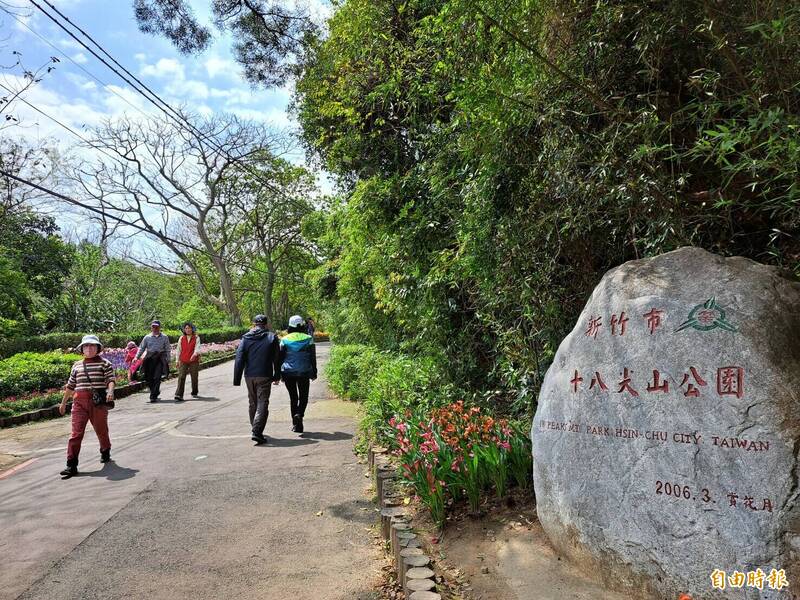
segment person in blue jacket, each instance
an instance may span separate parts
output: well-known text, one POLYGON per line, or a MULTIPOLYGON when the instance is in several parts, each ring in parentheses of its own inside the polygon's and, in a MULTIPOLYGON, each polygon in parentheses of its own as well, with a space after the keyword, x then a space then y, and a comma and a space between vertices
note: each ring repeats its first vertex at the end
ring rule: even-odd
POLYGON ((268 408, 271 389, 270 384, 280 382, 280 369, 279 342, 277 336, 268 329, 268 319, 263 315, 256 315, 253 319, 253 328, 243 336, 236 353, 233 385, 238 387, 244 374, 249 400, 249 414, 252 431, 251 439, 259 444, 266 443, 267 439, 263 434, 269 414, 268 408))
POLYGON ((308 402, 310 381, 317 378, 316 352, 313 337, 306 333, 305 322, 301 316, 295 315, 290 318, 289 323, 288 334, 280 340, 280 351, 281 375, 290 397, 290 406, 293 425, 292 431, 303 433, 303 419, 308 402))

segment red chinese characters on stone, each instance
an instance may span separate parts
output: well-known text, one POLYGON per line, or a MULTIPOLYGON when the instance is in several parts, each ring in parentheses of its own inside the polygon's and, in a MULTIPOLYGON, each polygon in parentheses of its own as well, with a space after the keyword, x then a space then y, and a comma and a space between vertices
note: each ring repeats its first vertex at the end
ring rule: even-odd
POLYGON ((744 382, 744 370, 742 367, 730 366, 718 368, 717 373, 717 392, 720 396, 733 395, 740 399, 743 396, 744 390, 743 386, 744 382))
MULTIPOLYGON (((684 394, 685 397, 697 397, 701 394, 699 390, 692 382, 688 382, 690 374, 685 373, 682 381, 679 387, 689 384, 684 394)), ((690 372, 696 384, 700 386, 707 386, 707 383, 702 378, 695 367, 690 367, 690 372)))
POLYGON ((611 332, 612 336, 617 334, 617 329, 619 326, 619 335, 621 336, 625 334, 626 329, 626 325, 629 320, 625 315, 625 311, 622 311, 619 316, 613 313, 611 320, 611 332))
POLYGON ((660 380, 661 375, 658 370, 653 370, 653 380, 652 384, 648 384, 647 389, 648 392, 656 392, 669 393, 669 381, 665 379, 662 383, 660 380))
POLYGON ((625 367, 622 375, 623 379, 619 382, 619 386, 618 393, 625 391, 638 398, 640 393, 631 386, 631 382, 632 378, 630 377, 628 368, 625 367))
POLYGON ((602 316, 592 317, 591 316, 588 327, 585 333, 585 337, 591 337, 595 340, 599 330, 602 325, 602 316))
POLYGON ((569 380, 572 385, 573 389, 573 393, 577 392, 578 386, 583 380, 583 378, 579 376, 577 369, 576 371, 575 369, 573 379, 569 380))
POLYGON ((651 336, 655 331, 661 324, 661 316, 664 311, 653 308, 648 312, 642 315, 646 319, 646 323, 651 336))
POLYGON ((590 383, 590 390, 597 386, 603 391, 608 391, 608 387, 603 380, 599 372, 595 370, 595 374, 590 383))

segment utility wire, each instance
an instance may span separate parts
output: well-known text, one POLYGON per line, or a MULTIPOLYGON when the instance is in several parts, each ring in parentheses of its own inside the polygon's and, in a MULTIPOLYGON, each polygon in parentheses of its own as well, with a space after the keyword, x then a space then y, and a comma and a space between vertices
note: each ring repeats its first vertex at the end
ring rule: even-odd
POLYGON ((102 80, 94 74, 77 62, 65 52, 43 36, 30 27, 26 22, 21 19, 15 14, 2 6, 0 6, 0 9, 14 18, 17 22, 40 40, 54 49, 90 77, 102 85, 105 89, 121 99, 130 106, 148 118, 150 115, 122 95, 112 89, 111 85, 102 80))
POLYGON ((163 105, 163 108, 127 78, 100 56, 83 41, 79 39, 57 19, 48 12, 35 0, 29 0, 32 4, 88 51, 115 73, 161 111, 174 120, 178 120, 181 127, 187 126, 202 141, 208 141, 212 147, 233 164, 240 166, 259 181, 268 189, 283 196, 286 200, 291 199, 284 194, 282 190, 271 182, 263 180, 260 172, 252 170, 251 166, 241 161, 240 157, 233 157, 213 139, 212 135, 206 136, 199 130, 178 111, 172 107, 157 94, 122 65, 91 36, 60 11, 48 0, 42 0, 58 15, 84 36, 116 65, 163 105))
MULTIPOLYGON (((102 148, 96 145, 78 132, 51 115, 29 102, 23 97, 16 98, 40 114, 54 122, 78 138, 92 148, 104 154, 118 163, 121 157, 112 155, 102 148)), ((0 84, 0 88, 9 93, 15 93, 13 90, 1 83, 0 84)))
MULTIPOLYGON (((125 225, 157 237, 157 235, 149 228, 130 220, 126 220, 73 198, 50 189, 31 181, 8 172, 0 168, 0 176, 11 179, 66 202, 106 218, 113 220, 120 224, 125 225)), ((199 251, 195 247, 180 241, 171 239, 170 242, 183 246, 194 252, 199 251)))

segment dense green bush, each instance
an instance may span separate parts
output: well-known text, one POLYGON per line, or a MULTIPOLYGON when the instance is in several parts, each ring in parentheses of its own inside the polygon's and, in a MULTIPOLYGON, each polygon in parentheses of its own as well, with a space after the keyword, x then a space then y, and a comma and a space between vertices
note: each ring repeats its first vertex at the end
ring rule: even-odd
POLYGON ((346 0, 337 3, 324 35, 308 47, 294 101, 305 144, 342 186, 318 243, 328 261, 309 276, 325 304, 334 341, 369 343, 381 349, 434 357, 458 386, 506 413, 529 417, 546 369, 604 271, 623 263, 693 244, 724 255, 741 255, 800 273, 800 60, 800 5, 791 0, 710 2, 611 0, 410 0, 401 6, 388 0, 346 0))
POLYGON ((389 421, 393 416, 404 414, 408 410, 425 411, 448 402, 456 393, 445 374, 439 371, 431 359, 420 359, 396 353, 381 351, 366 345, 333 346, 325 373, 332 388, 339 396, 363 403, 362 432, 367 440, 385 444, 394 436, 389 421))
POLYGON ((24 352, 0 361, 0 398, 4 398, 63 386, 69 375, 71 368, 75 361, 81 359, 80 355, 74 354, 64 354, 60 352, 37 353, 33 352, 24 352))
MULTIPOLYGON (((47 352, 60 349, 70 349, 79 344, 83 334, 79 333, 54 333, 45 335, 17 338, 0 342, 0 357, 7 357, 22 352, 47 352)), ((239 338, 246 332, 248 328, 238 327, 225 327, 216 329, 202 330, 197 331, 203 343, 221 343, 239 338)), ((146 334, 145 330, 134 333, 127 332, 98 334, 103 345, 110 348, 124 348, 128 341, 133 340, 138 344, 146 334)), ((181 334, 179 330, 165 330, 164 333, 169 336, 171 342, 175 343, 181 334)))

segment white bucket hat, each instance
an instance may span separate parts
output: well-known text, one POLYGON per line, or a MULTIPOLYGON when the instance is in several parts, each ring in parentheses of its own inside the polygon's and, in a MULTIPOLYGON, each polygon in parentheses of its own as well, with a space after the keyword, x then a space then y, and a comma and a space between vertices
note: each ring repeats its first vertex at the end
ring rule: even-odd
POLYGON ((298 315, 295 315, 289 318, 289 326, 292 327, 296 327, 301 326, 305 324, 305 322, 302 316, 298 315))
POLYGON ((75 347, 75 350, 80 353, 82 351, 82 347, 87 344, 94 344, 98 346, 101 351, 103 346, 99 339, 96 335, 85 335, 82 339, 80 344, 75 347))

